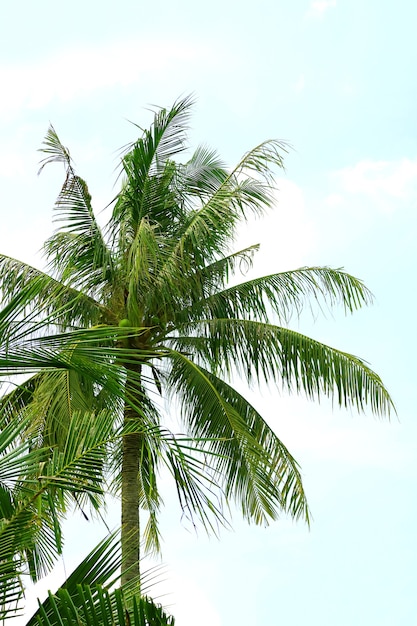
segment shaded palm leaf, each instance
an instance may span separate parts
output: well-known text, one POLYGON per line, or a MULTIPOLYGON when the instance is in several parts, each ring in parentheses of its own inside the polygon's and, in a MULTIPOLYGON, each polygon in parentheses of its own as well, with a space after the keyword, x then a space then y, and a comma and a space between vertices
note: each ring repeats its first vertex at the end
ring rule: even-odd
POLYGON ((302 517, 308 521, 308 509, 297 464, 284 446, 254 408, 231 387, 208 371, 198 366, 182 354, 171 352, 173 365, 169 381, 181 399, 182 416, 187 422, 191 433, 207 441, 206 449, 213 455, 208 458, 208 466, 213 472, 213 483, 223 486, 226 499, 236 499, 245 518, 258 524, 264 524, 278 516, 280 510, 288 510, 295 518, 302 517))
POLYGON ((26 626, 61 626, 65 624, 116 625, 124 626, 128 623, 137 626, 174 626, 174 618, 167 615, 163 609, 148 598, 137 593, 141 585, 137 583, 110 591, 119 577, 120 568, 122 561, 118 534, 113 534, 103 540, 80 564, 55 593, 49 592, 48 596, 28 622, 26 626))

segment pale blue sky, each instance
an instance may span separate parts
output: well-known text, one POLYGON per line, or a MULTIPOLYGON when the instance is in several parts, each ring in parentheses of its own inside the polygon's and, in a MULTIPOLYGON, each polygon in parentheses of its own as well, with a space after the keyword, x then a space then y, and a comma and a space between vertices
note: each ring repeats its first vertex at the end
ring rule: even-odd
MULTIPOLYGON (((340 313, 314 320, 305 314, 295 327, 327 343, 366 358, 384 379, 396 402, 399 418, 390 424, 338 411, 325 402, 319 406, 265 391, 251 397, 301 464, 314 518, 311 529, 284 519, 265 529, 244 526, 235 515, 235 532, 223 532, 220 542, 187 532, 169 493, 164 521, 164 561, 170 569, 164 586, 179 626, 256 626, 288 624, 300 626, 408 626, 417 624, 416 456, 415 365, 415 253, 417 192, 416 41, 417 5, 410 0, 310 0, 241 2, 216 0, 202 4, 187 1, 148 3, 74 0, 66 6, 43 0, 17 2, 2 11, 0 30, 0 173, 2 189, 1 251, 40 264, 35 254, 51 230, 51 209, 63 178, 61 170, 51 168, 37 179, 38 149, 50 121, 70 148, 80 174, 87 179, 98 211, 111 199, 117 149, 136 136, 127 118, 144 126, 150 119, 148 104, 170 106, 177 97, 193 91, 197 100, 190 135, 191 145, 205 142, 216 148, 232 166, 247 149, 270 137, 288 140, 295 149, 286 158, 286 172, 278 180, 277 207, 271 216, 241 232, 242 241, 263 243, 257 270, 264 273, 306 265, 342 266, 365 280, 376 296, 376 305, 347 319, 340 313)), ((82 536, 94 542, 101 531, 77 518, 70 523, 66 569, 83 556, 82 536)))

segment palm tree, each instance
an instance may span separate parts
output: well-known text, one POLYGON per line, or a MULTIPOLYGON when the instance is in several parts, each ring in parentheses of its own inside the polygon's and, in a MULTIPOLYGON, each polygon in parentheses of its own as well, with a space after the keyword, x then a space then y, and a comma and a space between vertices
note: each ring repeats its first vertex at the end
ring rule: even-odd
MULTIPOLYGON (((122 520, 123 584, 137 575, 140 536, 139 508, 148 510, 149 520, 144 533, 147 546, 158 546, 157 515, 161 502, 157 481, 157 468, 164 462, 173 474, 183 512, 215 531, 217 521, 224 522, 223 503, 234 499, 245 518, 263 525, 283 511, 308 520, 308 509, 297 462, 257 411, 231 384, 237 373, 250 383, 266 381, 317 399, 322 395, 333 397, 339 405, 364 410, 368 404, 376 414, 389 413, 393 404, 379 377, 361 359, 322 344, 287 327, 292 313, 299 313, 310 298, 330 306, 341 304, 348 313, 370 303, 373 297, 361 281, 339 269, 308 267, 231 284, 231 276, 252 265, 257 245, 233 252, 233 242, 240 222, 273 206, 273 168, 282 168, 286 145, 274 140, 263 142, 245 155, 233 170, 228 170, 214 151, 200 146, 187 162, 179 162, 186 148, 186 130, 192 102, 187 98, 177 101, 170 110, 157 110, 151 127, 123 151, 121 158, 121 183, 105 230, 98 225, 86 182, 76 173, 72 159, 51 125, 44 142, 42 167, 55 161, 64 164, 66 177, 55 207, 59 229, 45 244, 49 274, 9 257, 0 256, 0 288, 5 300, 33 281, 38 280, 38 294, 28 302, 28 310, 53 314, 57 332, 73 331, 73 350, 81 350, 77 335, 81 329, 98 330, 109 352, 102 369, 121 364, 124 373, 117 378, 124 394, 122 402, 101 383, 88 384, 81 370, 52 377, 48 373, 35 376, 6 399, 19 412, 23 404, 43 424, 42 441, 59 445, 68 428, 68 421, 75 409, 110 410, 115 421, 123 421, 123 448, 113 450, 115 486, 121 488, 122 520), (189 438, 177 438, 162 426, 164 414, 159 398, 168 399, 171 409, 181 418, 189 438)), ((86 351, 98 350, 97 337, 86 351)))

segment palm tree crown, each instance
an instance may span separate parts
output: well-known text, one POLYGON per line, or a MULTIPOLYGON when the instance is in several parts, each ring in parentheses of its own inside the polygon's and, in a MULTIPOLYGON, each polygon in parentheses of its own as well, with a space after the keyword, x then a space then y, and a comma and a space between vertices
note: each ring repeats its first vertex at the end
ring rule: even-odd
MULTIPOLYGON (((308 509, 297 463, 256 409, 230 383, 236 373, 250 382, 272 382, 314 398, 329 395, 341 406, 352 406, 362 412, 367 404, 377 414, 389 413, 393 404, 379 377, 361 359, 322 344, 287 327, 292 312, 300 313, 306 299, 318 299, 331 306, 341 304, 349 313, 372 301, 371 294, 361 281, 339 269, 308 267, 231 284, 231 278, 243 265, 251 267, 258 245, 233 252, 233 243, 239 224, 254 214, 260 214, 273 204, 273 168, 282 168, 285 145, 277 141, 266 141, 247 153, 233 170, 229 170, 214 151, 200 146, 187 162, 177 161, 186 148, 186 130, 192 102, 187 98, 176 102, 170 110, 157 110, 151 129, 142 131, 140 138, 125 149, 121 159, 121 189, 111 204, 112 213, 106 229, 99 228, 86 182, 76 174, 70 155, 51 126, 44 141, 42 168, 53 161, 63 163, 67 175, 55 207, 59 230, 44 244, 50 271, 49 275, 9 257, 0 256, 0 288, 6 298, 35 279, 40 288, 28 308, 42 307, 60 332, 102 329, 101 345, 108 345, 108 359, 103 362, 103 376, 112 363, 122 364, 124 374, 119 377, 124 391, 123 400, 107 392, 106 385, 87 383, 80 371, 54 375, 56 395, 51 401, 51 377, 44 373, 25 384, 29 400, 25 403, 44 425, 43 436, 52 438, 59 446, 59 434, 72 410, 100 410, 111 407, 115 420, 124 420, 123 448, 113 450, 116 485, 122 487, 122 545, 132 557, 126 568, 135 576, 139 537, 138 507, 148 510, 149 520, 145 533, 148 545, 158 545, 157 516, 160 500, 156 478, 158 465, 165 463, 172 472, 184 512, 201 519, 208 528, 224 517, 220 498, 235 499, 245 518, 260 524, 277 517, 281 510, 308 520, 308 509), (186 429, 186 437, 176 437, 163 428, 159 397, 169 398, 186 429)), ((74 350, 80 348, 74 335, 74 350)))

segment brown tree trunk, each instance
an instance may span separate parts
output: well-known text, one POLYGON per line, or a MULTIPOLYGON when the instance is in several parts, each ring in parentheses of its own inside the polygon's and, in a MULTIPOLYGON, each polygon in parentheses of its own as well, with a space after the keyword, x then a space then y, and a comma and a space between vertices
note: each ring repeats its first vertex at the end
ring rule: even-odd
MULTIPOLYGON (((122 480, 121 527, 122 569, 121 581, 122 585, 139 575, 140 541, 139 496, 139 482, 138 478, 139 472, 141 441, 141 434, 135 432, 123 436, 122 480)), ((125 404, 124 417, 125 427, 133 419, 138 419, 138 413, 131 407, 125 404)), ((127 385, 129 387, 129 371, 127 385)))

